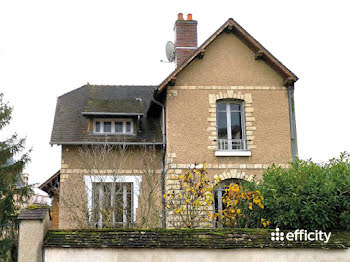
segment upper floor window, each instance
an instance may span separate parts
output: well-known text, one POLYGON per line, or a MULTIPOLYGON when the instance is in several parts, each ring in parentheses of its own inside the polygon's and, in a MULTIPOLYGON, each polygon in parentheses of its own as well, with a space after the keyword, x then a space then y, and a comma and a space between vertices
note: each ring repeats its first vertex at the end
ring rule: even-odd
POLYGON ((133 134, 133 124, 132 119, 95 119, 94 122, 94 126, 93 133, 98 134, 124 134, 128 135, 133 134))
MULTIPOLYGON (((244 105, 244 102, 242 101, 223 100, 217 102, 217 147, 218 151, 247 151, 248 149, 246 136, 245 131, 244 105)), ((220 153, 216 153, 216 155, 221 155, 220 153)), ((247 155, 245 152, 243 155, 247 155)))

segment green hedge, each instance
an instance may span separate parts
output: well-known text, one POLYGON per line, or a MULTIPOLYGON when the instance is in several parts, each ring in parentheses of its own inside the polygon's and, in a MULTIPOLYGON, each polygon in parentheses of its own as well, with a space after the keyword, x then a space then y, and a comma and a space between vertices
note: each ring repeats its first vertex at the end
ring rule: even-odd
MULTIPOLYGON (((246 183, 245 187, 260 190, 265 199, 264 202, 265 208, 261 210, 255 210, 252 216, 256 218, 251 220, 257 222, 259 217, 263 217, 271 221, 271 227, 278 227, 282 229, 295 229, 320 230, 341 229, 350 230, 350 154, 344 153, 337 159, 333 159, 326 163, 318 164, 310 160, 306 161, 298 160, 287 169, 275 166, 272 166, 265 171, 263 177, 263 181, 259 184, 253 183, 246 183)), ((253 222, 250 227, 257 227, 262 225, 253 222)))

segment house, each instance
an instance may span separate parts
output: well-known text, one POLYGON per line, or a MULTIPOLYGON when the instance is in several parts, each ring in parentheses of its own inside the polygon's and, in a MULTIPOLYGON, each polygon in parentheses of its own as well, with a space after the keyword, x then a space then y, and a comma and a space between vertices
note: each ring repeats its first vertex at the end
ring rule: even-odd
POLYGON ((50 206, 51 204, 51 199, 46 193, 41 190, 37 188, 34 188, 34 193, 29 201, 29 205, 44 206, 50 206))
MULTIPOLYGON (((194 164, 205 162, 209 177, 225 183, 242 179, 261 179, 264 169, 273 164, 285 167, 296 158, 297 150, 294 103, 294 83, 299 79, 295 75, 236 22, 230 18, 198 48, 197 41, 197 23, 190 14, 185 19, 180 13, 174 25, 175 37, 175 70, 157 86, 105 86, 88 84, 58 97, 50 144, 62 146, 61 169, 39 188, 53 196, 53 223, 55 228, 94 227, 139 225, 152 204, 142 194, 151 191, 148 184, 150 180, 157 184, 152 206, 163 207, 151 220, 165 227, 171 227, 164 205, 163 193, 172 190, 178 190, 177 175, 194 164), (77 223, 78 217, 86 217, 85 223, 77 223)), ((223 191, 217 190, 215 208, 222 208, 220 197, 223 191)))

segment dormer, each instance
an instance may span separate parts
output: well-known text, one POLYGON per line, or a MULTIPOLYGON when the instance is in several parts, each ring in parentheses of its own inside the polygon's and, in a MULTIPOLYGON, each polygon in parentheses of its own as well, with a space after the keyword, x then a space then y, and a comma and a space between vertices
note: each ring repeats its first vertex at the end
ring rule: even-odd
POLYGON ((90 120, 88 126, 89 133, 95 135, 136 135, 137 130, 141 129, 141 123, 140 119, 144 116, 144 106, 141 98, 129 99, 115 99, 111 100, 90 98, 87 103, 82 114, 90 120))

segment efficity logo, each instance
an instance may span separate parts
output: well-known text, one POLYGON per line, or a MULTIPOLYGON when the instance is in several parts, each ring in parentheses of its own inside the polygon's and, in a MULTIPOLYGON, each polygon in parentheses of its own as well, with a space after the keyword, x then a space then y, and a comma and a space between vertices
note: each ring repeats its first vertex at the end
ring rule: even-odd
POLYGON ((302 229, 298 229, 293 232, 283 233, 285 232, 280 232, 280 228, 275 228, 275 232, 271 232, 271 240, 274 241, 285 241, 283 240, 292 241, 322 241, 327 244, 331 236, 331 232, 328 233, 321 230, 319 231, 317 230, 309 232, 306 230, 302 229))

